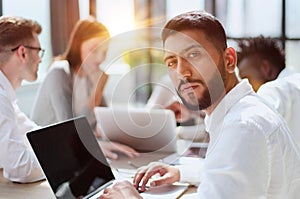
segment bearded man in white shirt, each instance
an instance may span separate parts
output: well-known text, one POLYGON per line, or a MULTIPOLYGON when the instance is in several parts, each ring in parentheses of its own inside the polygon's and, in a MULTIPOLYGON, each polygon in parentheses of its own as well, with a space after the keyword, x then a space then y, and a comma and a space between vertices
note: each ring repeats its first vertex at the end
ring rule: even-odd
POLYGON ((238 62, 239 74, 241 78, 248 78, 249 82, 253 87, 253 89, 282 115, 286 121, 291 131, 298 146, 300 146, 300 125, 299 121, 300 111, 300 74, 286 67, 285 60, 285 53, 280 47, 277 41, 268 37, 259 36, 238 41, 238 45, 240 49, 238 52, 238 62))
POLYGON ((152 163, 147 166, 140 168, 134 178, 133 186, 127 181, 118 183, 111 188, 105 189, 103 195, 99 198, 141 198, 136 189, 141 185, 140 191, 144 191, 147 183, 154 174, 161 174, 158 178, 151 179, 150 186, 158 186, 164 184, 171 184, 177 181, 200 181, 196 197, 203 199, 231 198, 229 199, 261 198, 276 199, 280 198, 295 199, 299 197, 300 181, 300 162, 299 155, 294 142, 291 137, 289 129, 278 113, 263 103, 253 90, 247 80, 239 81, 235 73, 235 69, 237 61, 235 50, 227 46, 225 32, 220 22, 213 16, 205 12, 193 11, 176 16, 165 25, 162 36, 165 53, 164 61, 169 70, 169 74, 176 88, 179 95, 186 106, 193 110, 201 109, 206 112, 205 125, 210 135, 210 141, 203 165, 192 165, 188 168, 182 167, 175 167, 159 163, 152 163))

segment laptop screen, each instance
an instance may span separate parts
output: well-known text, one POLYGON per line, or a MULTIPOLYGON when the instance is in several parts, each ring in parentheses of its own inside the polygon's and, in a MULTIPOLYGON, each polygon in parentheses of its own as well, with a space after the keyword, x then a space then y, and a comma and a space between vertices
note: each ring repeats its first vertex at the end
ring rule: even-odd
POLYGON ((103 136, 109 140, 121 143, 129 146, 141 152, 153 152, 157 151, 162 152, 176 152, 177 146, 176 121, 174 113, 172 111, 164 109, 131 108, 123 107, 96 107, 94 110, 95 115, 103 136))
POLYGON ((36 130, 27 133, 28 139, 44 172, 51 187, 54 193, 58 198, 63 195, 69 193, 76 197, 80 196, 84 196, 106 183, 114 179, 113 174, 103 154, 85 117, 80 117, 52 125, 36 130))

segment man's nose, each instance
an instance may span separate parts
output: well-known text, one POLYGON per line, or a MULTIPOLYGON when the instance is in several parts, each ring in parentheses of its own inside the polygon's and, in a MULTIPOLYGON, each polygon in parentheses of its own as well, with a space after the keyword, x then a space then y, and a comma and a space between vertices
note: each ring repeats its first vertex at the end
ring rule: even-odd
POLYGON ((181 75, 183 77, 189 77, 192 75, 192 71, 191 68, 192 70, 191 66, 192 67, 190 63, 185 59, 181 57, 179 59, 178 57, 178 62, 177 73, 181 75))

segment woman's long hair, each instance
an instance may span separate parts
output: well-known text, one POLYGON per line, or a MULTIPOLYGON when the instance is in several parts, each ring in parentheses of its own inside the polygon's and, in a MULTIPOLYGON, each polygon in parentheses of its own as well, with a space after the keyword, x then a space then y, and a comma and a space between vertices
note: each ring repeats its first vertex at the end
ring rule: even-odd
POLYGON ((76 24, 71 33, 69 41, 66 49, 64 53, 61 55, 55 58, 55 60, 66 60, 69 62, 70 68, 71 73, 72 73, 77 70, 81 65, 83 60, 82 60, 80 52, 81 46, 84 41, 94 38, 99 37, 109 38, 110 36, 108 29, 101 23, 97 21, 94 17, 90 17, 88 18, 83 20, 79 20, 76 24))

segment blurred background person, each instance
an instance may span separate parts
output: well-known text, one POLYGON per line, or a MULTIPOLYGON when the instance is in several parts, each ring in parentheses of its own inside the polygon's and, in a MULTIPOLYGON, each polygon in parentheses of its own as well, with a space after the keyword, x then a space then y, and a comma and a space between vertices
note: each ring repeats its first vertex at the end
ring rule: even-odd
POLYGON ((286 68, 285 59, 285 54, 276 41, 268 37, 260 36, 259 37, 247 38, 238 42, 239 49, 238 53, 238 62, 239 74, 241 78, 248 78, 255 91, 279 112, 285 119, 295 138, 296 143, 300 144, 300 124, 298 120, 300 111, 300 74, 296 72, 286 68))
MULTIPOLYGON (((103 91, 109 75, 100 69, 99 65, 105 60, 108 47, 108 40, 110 36, 109 32, 105 26, 93 17, 88 17, 90 18, 78 21, 72 32, 66 49, 63 55, 56 57, 52 63, 46 76, 39 88, 34 104, 31 117, 38 125, 46 125, 72 118, 73 117, 82 115, 86 116, 97 137, 102 137, 97 127, 94 111, 94 107, 100 105, 103 100, 103 91)), ((115 159, 119 156, 114 151, 123 153, 130 157, 134 157, 138 155, 136 151, 128 146, 117 143, 101 141, 100 143, 105 155, 110 158, 115 159)))

